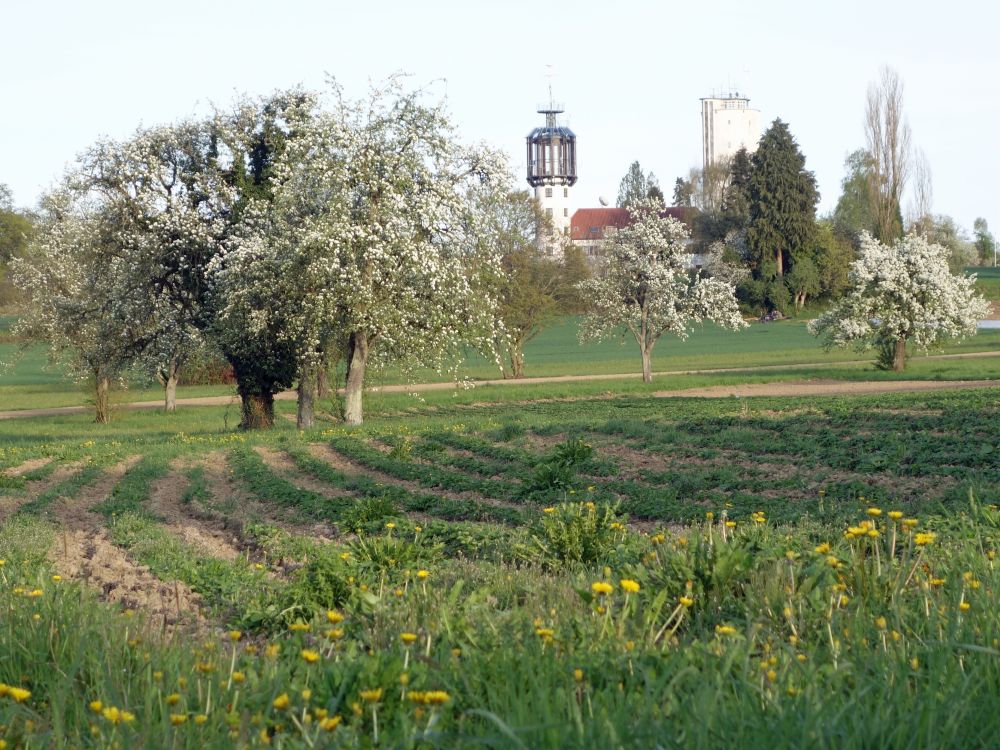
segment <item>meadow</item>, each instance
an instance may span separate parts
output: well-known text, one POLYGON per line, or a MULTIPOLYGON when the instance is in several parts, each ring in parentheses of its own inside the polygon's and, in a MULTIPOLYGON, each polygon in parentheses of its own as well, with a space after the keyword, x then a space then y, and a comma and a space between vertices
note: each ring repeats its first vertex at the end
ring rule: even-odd
MULTIPOLYGON (((882 373, 871 366, 872 356, 850 350, 826 352, 807 331, 805 317, 766 324, 753 323, 748 329, 733 333, 710 324, 695 328, 686 342, 665 335, 653 353, 655 372, 744 369, 735 382, 751 379, 783 380, 816 377, 847 379, 898 378, 978 379, 1000 377, 999 359, 967 361, 928 360, 916 352, 905 374, 882 373), (795 369, 770 373, 752 368, 785 365, 813 365, 806 375, 795 369)), ((608 340, 580 345, 577 336, 579 319, 569 318, 544 330, 526 346, 527 377, 609 375, 641 372, 638 350, 632 339, 608 340)), ((85 384, 73 385, 58 367, 48 366, 42 347, 20 352, 18 344, 2 337, 14 318, 0 318, 0 411, 86 405, 90 399, 85 384)), ((163 390, 149 379, 134 375, 113 397, 116 403, 161 400, 163 390)), ((1000 330, 982 330, 974 337, 949 346, 933 354, 959 354, 1000 350, 1000 330)), ((501 378, 498 367, 475 352, 469 352, 459 374, 471 382, 501 378)), ((232 395, 236 389, 226 385, 180 386, 178 398, 232 395)), ((721 372, 693 379, 670 375, 668 386, 661 381, 657 388, 729 382, 734 375, 721 372)), ((400 372, 390 369, 372 373, 372 386, 408 383, 400 372)), ((431 370, 418 370, 410 376, 417 382, 447 382, 450 378, 431 370)), ((617 380, 612 386, 616 390, 636 387, 617 380)))
POLYGON ((335 422, 301 433, 286 418, 269 434, 234 433, 225 408, 182 409, 176 415, 123 411, 112 425, 97 430, 84 415, 0 422, 0 701, 0 735, 9 747, 791 747, 971 747, 988 745, 1000 727, 1000 622, 995 555, 1000 534, 1000 410, 995 389, 830 398, 659 399, 641 385, 611 393, 604 382, 426 394, 423 402, 395 393, 372 397, 367 425, 351 430, 335 422))

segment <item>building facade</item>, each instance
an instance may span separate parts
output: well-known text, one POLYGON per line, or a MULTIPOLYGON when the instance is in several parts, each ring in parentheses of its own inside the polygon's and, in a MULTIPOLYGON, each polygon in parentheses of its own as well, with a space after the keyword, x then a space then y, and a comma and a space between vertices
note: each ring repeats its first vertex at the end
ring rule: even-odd
MULTIPOLYGON (((619 229, 626 227, 632 222, 627 209, 618 207, 601 207, 599 208, 581 208, 573 213, 570 229, 570 238, 573 245, 580 248, 587 261, 594 265, 599 265, 601 261, 601 244, 610 228, 619 229)), ((698 212, 696 208, 684 206, 664 207, 660 216, 673 218, 685 224, 690 228, 698 212)), ((705 260, 699 255, 692 253, 689 262, 691 269, 701 268, 705 260)))
POLYGON ((743 147, 752 154, 756 149, 760 138, 760 112, 749 107, 749 98, 736 92, 726 96, 701 98, 702 110, 703 167, 707 167, 733 155, 743 147))

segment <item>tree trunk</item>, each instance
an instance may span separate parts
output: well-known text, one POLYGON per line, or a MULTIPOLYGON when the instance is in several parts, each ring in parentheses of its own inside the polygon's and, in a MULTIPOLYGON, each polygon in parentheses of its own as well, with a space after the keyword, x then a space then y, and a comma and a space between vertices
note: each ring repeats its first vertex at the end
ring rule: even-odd
POLYGON ((299 380, 297 391, 298 395, 297 402, 297 426, 299 430, 313 427, 315 422, 314 413, 314 401, 317 396, 318 380, 317 373, 323 369, 314 364, 305 364, 300 367, 299 380))
POLYGON ((242 409, 242 420, 239 427, 245 430, 270 429, 274 423, 274 396, 270 393, 259 394, 255 393, 241 393, 242 409))
POLYGON ((344 416, 347 424, 360 425, 363 421, 363 405, 362 401, 365 371, 368 353, 368 342, 366 332, 352 332, 350 337, 348 367, 345 391, 345 407, 344 416))
POLYGON ((329 377, 327 369, 327 363, 324 361, 317 371, 316 384, 316 396, 321 399, 326 397, 330 394, 329 377))
POLYGON ((177 401, 176 392, 178 381, 178 375, 176 369, 166 378, 164 385, 165 399, 165 412, 172 413, 176 412, 177 401))
POLYGON ((110 398, 110 378, 102 373, 98 372, 95 376, 95 421, 100 424, 107 424, 111 421, 110 398))
POLYGON ((513 346, 511 349, 510 355, 512 371, 512 378, 517 379, 524 377, 524 357, 523 352, 520 346, 513 346))
POLYGON ((641 349, 642 357, 642 363, 643 383, 652 383, 651 354, 651 348, 648 349, 644 347, 641 349))
POLYGON ((776 273, 778 277, 783 277, 783 254, 781 250, 777 250, 775 259, 776 263, 776 273))
POLYGON ((895 343, 893 362, 893 371, 898 372, 903 372, 905 368, 906 352, 906 342, 905 338, 898 338, 895 343))

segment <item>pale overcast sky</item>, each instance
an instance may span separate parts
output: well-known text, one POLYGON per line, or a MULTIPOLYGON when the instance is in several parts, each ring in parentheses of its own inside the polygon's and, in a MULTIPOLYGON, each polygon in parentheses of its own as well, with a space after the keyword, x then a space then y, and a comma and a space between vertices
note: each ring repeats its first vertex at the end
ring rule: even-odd
POLYGON ((719 0, 709 3, 652 2, 490 2, 435 0, 342 0, 114 2, 4 0, 4 43, 0 50, 4 105, 0 113, 0 180, 13 188, 18 204, 31 205, 76 155, 100 136, 125 137, 140 124, 153 125, 208 110, 208 102, 227 104, 236 93, 260 94, 297 84, 322 88, 327 72, 337 77, 351 95, 364 95, 369 79, 379 80, 398 70, 413 74, 415 85, 443 78, 451 112, 464 138, 503 148, 520 175, 524 166, 524 136, 543 119, 534 110, 546 97, 546 64, 553 64, 556 100, 566 103, 566 119, 578 136, 579 179, 575 207, 597 206, 599 195, 615 200, 619 180, 633 159, 655 172, 669 197, 675 177, 700 164, 700 98, 731 84, 748 94, 766 124, 778 116, 788 123, 820 185, 822 212, 836 204, 845 155, 863 144, 862 121, 866 88, 885 63, 897 69, 905 84, 905 105, 915 144, 925 151, 933 172, 935 212, 951 214, 968 230, 978 215, 1000 230, 1000 128, 1000 10, 990 0, 801 2, 719 0))

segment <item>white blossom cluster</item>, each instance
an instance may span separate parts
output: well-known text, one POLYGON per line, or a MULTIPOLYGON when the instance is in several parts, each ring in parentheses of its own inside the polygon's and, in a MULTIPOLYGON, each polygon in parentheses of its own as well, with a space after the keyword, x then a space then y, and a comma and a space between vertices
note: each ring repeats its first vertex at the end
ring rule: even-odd
POLYGON ((883 244, 866 233, 861 237, 859 257, 851 266, 849 291, 836 305, 809 324, 809 330, 815 335, 824 337, 827 348, 854 345, 859 351, 892 345, 900 341, 911 343, 922 350, 941 345, 944 341, 975 334, 978 322, 989 313, 988 302, 974 292, 975 276, 951 275, 948 266, 948 250, 940 245, 931 243, 921 236, 912 234, 890 246, 883 244))

